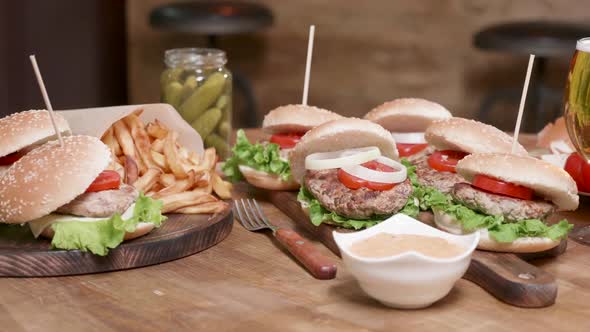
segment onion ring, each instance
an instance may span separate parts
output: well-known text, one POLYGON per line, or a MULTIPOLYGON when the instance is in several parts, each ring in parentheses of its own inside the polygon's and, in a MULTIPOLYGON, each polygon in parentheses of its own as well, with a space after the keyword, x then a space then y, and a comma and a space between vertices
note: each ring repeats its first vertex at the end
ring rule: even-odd
POLYGON ((407 168, 402 164, 396 161, 386 157, 381 156, 374 159, 378 162, 396 169, 398 171, 390 172, 384 172, 370 169, 360 164, 354 165, 349 165, 342 168, 346 173, 367 181, 374 182, 391 184, 392 183, 400 183, 406 180, 407 176, 407 168))
POLYGON ((358 165, 375 159, 381 155, 380 150, 376 147, 366 147, 362 148, 351 149, 329 152, 314 153, 309 155, 305 158, 305 168, 309 170, 319 170, 339 168, 350 165, 358 165))

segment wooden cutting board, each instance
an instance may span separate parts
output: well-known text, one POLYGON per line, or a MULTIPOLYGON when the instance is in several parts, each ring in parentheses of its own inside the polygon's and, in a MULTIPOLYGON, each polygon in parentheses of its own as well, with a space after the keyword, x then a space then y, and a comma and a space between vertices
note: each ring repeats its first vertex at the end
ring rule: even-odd
MULTIPOLYGON (((557 283, 552 275, 524 261, 539 258, 558 256, 566 250, 567 241, 563 240, 559 247, 541 253, 516 255, 490 252, 476 250, 473 255, 471 264, 463 278, 472 281, 503 302, 520 307, 544 307, 552 305, 555 301, 557 293, 557 283)), ((322 243, 337 255, 341 255, 332 235, 333 230, 346 232, 351 230, 340 229, 330 225, 323 224, 318 227, 314 226, 302 210, 294 192, 283 192, 278 191, 269 193, 269 200, 285 214, 316 237, 322 243)), ((426 223, 432 224, 432 213, 421 213, 418 219, 426 223)))
POLYGON ((123 243, 103 257, 75 250, 52 250, 49 239, 35 239, 27 226, 13 225, 0 225, 0 276, 19 277, 57 276, 84 274, 121 270, 151 265, 173 260, 193 254, 211 247, 225 239, 231 231, 233 223, 233 212, 229 209, 214 215, 195 215, 171 214, 161 227, 142 237, 123 243))

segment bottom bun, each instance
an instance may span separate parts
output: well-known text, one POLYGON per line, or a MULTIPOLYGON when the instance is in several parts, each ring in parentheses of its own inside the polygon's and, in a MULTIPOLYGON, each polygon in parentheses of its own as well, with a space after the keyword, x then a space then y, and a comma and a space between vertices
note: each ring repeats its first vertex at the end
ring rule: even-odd
MULTIPOLYGON (((132 232, 127 232, 124 237, 124 240, 131 240, 142 236, 147 234, 152 231, 155 227, 154 223, 146 222, 140 222, 137 226, 136 230, 132 232)), ((54 234, 52 227, 46 227, 40 235, 46 238, 51 239, 53 238, 54 234)))
MULTIPOLYGON (((522 253, 532 253, 539 252, 551 249, 559 245, 560 241, 558 240, 554 240, 544 237, 527 237, 521 238, 509 243, 498 242, 491 237, 487 229, 479 229, 480 236, 480 240, 478 244, 478 249, 483 250, 499 252, 522 253)), ((434 215, 434 221, 437 227, 447 232, 458 235, 467 234, 467 233, 455 218, 436 209, 433 209, 434 215)))
POLYGON ((256 187, 271 190, 296 190, 301 186, 292 179, 288 181, 283 180, 277 175, 259 171, 247 166, 240 165, 239 167, 240 171, 245 178, 247 182, 256 187))

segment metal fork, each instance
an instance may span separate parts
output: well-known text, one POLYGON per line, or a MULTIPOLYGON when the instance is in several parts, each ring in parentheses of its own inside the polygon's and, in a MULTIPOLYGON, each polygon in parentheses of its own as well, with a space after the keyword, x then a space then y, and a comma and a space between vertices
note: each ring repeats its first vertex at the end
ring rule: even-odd
POLYGON ((256 231, 264 229, 270 229, 277 240, 286 247, 289 251, 316 279, 333 279, 336 274, 336 265, 332 260, 320 253, 316 247, 311 243, 292 230, 283 228, 276 227, 269 222, 259 205, 255 199, 242 199, 234 201, 234 209, 242 226, 249 231, 256 231))

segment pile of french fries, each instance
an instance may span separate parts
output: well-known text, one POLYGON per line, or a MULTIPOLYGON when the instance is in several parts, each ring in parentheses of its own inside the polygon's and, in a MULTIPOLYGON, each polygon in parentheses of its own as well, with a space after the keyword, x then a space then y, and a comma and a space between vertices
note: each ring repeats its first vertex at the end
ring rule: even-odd
POLYGON ((218 158, 214 148, 206 149, 202 156, 193 151, 189 151, 177 142, 178 133, 169 129, 158 120, 151 122, 146 125, 139 119, 143 110, 138 110, 113 124, 102 137, 102 141, 109 147, 112 153, 113 160, 109 168, 118 172, 125 183, 133 186, 145 195, 163 201, 162 213, 204 214, 220 212, 229 207, 227 203, 219 199, 231 199, 232 184, 225 181, 214 171, 218 158))

